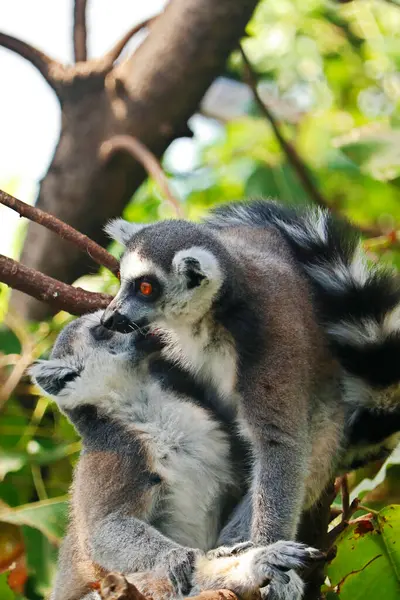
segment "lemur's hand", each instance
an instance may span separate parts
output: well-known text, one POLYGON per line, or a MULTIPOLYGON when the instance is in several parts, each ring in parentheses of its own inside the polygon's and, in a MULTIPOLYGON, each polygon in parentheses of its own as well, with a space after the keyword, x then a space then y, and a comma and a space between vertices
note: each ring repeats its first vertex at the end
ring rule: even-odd
POLYGON ((262 595, 270 600, 300 600, 303 592, 303 582, 294 570, 302 567, 312 560, 321 559, 324 555, 315 549, 299 543, 288 541, 280 541, 268 546, 262 547, 256 547, 251 544, 240 544, 230 547, 222 547, 208 553, 205 557, 201 557, 197 562, 194 577, 195 585, 201 589, 229 589, 243 597, 251 597, 263 587, 262 595))
POLYGON ((165 563, 167 568, 168 574, 175 589, 178 594, 186 595, 190 592, 192 585, 192 576, 197 556, 203 555, 201 551, 196 549, 182 548, 178 548, 170 551, 165 558, 165 563))
MULTIPOLYGON (((255 548, 247 553, 250 559, 249 566, 249 576, 260 589, 272 581, 276 588, 278 583, 284 587, 291 584, 291 578, 288 571, 301 568, 311 561, 321 559, 324 555, 318 550, 300 543, 289 541, 279 541, 275 543, 264 547, 255 548)), ((282 598, 291 598, 296 599, 296 595, 290 596, 282 596, 282 598)), ((281 598, 277 594, 276 598, 281 598)))

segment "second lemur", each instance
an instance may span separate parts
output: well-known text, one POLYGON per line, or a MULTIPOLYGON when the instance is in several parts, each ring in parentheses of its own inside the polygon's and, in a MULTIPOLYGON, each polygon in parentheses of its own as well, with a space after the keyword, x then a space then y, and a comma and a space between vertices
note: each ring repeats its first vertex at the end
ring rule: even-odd
POLYGON ((244 597, 270 582, 271 598, 277 589, 286 588, 297 592, 289 598, 301 598, 302 582, 295 572, 286 572, 303 565, 307 559, 318 556, 318 552, 301 544, 281 541, 266 548, 244 546, 207 552, 219 546, 218 537, 228 514, 246 490, 246 479, 243 448, 232 426, 232 413, 217 398, 210 386, 198 386, 191 378, 153 352, 157 339, 144 339, 137 334, 125 335, 109 331, 100 325, 101 312, 75 320, 59 336, 48 361, 39 361, 32 369, 33 378, 45 394, 53 398, 74 424, 82 438, 83 450, 74 476, 70 525, 60 553, 59 568, 51 600, 90 600, 98 597, 90 585, 109 571, 119 571, 156 600, 161 600, 186 594, 192 589, 230 588, 244 597), (149 581, 158 581, 158 586, 148 589, 149 581))

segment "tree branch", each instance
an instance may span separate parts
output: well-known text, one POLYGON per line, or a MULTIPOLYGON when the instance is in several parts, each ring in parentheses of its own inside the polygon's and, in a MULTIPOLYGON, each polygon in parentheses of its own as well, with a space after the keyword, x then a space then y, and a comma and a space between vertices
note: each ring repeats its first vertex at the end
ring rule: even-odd
POLYGON ((0 281, 12 288, 18 290, 46 303, 56 310, 64 310, 75 315, 81 315, 98 309, 105 308, 109 304, 112 299, 110 295, 91 292, 65 284, 0 254, 0 281))
POLYGON ((172 193, 169 186, 168 180, 163 170, 159 161, 153 153, 143 144, 137 139, 132 136, 124 135, 117 135, 103 143, 100 149, 100 155, 103 161, 108 161, 115 152, 123 150, 127 152, 144 167, 146 171, 157 183, 167 202, 171 205, 178 217, 183 217, 183 211, 179 202, 172 193))
POLYGON ((0 32, 0 46, 1 46, 16 53, 28 61, 34 66, 35 66, 50 86, 55 89, 57 82, 52 71, 57 70, 59 71, 64 69, 63 65, 50 57, 40 50, 25 42, 7 34, 0 32))
MULTIPOLYGON (((41 182, 36 206, 60 218, 102 245, 107 239, 101 228, 108 219, 121 215, 122 211, 146 176, 143 166, 124 152, 105 165, 101 163, 98 150, 104 141, 120 134, 132 135, 139 139, 158 159, 173 140, 180 136, 190 117, 196 112, 207 89, 224 68, 228 57, 242 36, 258 0, 170 0, 163 11, 152 23, 148 34, 136 50, 125 60, 115 63, 112 72, 94 65, 95 69, 81 62, 78 76, 70 78, 67 85, 59 85, 59 94, 62 111, 62 128, 53 158, 47 173, 41 182)), ((55 278, 71 283, 86 272, 85 264, 75 247, 68 254, 65 240, 59 239, 50 231, 38 232, 38 224, 30 223, 26 237, 22 257, 23 263, 55 278)), ((22 315, 34 319, 43 318, 48 308, 34 299, 18 297, 17 292, 12 301, 22 315)))
POLYGON ((87 0, 75 0, 74 5, 74 13, 73 36, 73 45, 75 62, 83 62, 87 60, 87 38, 86 15, 86 8, 87 0))
MULTIPOLYGON (((289 162, 291 164, 304 188, 311 198, 318 206, 329 210, 334 213, 338 212, 323 196, 314 183, 311 175, 307 167, 303 162, 296 150, 289 141, 287 141, 281 132, 274 116, 262 99, 257 89, 257 78, 252 66, 247 57, 241 45, 239 48, 245 67, 245 79, 252 91, 254 99, 262 113, 268 120, 282 149, 286 155, 289 162)), ((400 243, 397 239, 396 230, 388 233, 378 227, 366 225, 365 226, 353 223, 354 227, 367 237, 378 238, 382 238, 382 244, 399 247, 400 243)))
POLYGON ((133 36, 144 28, 148 27, 151 23, 157 17, 153 17, 145 20, 134 26, 129 30, 126 33, 105 55, 104 58, 107 63, 112 63, 116 61, 127 44, 133 36))
POLYGON ((248 59, 242 47, 238 46, 245 66, 245 77, 249 86, 252 91, 254 99, 262 113, 268 119, 282 149, 286 155, 290 164, 291 164, 304 188, 317 205, 324 208, 330 208, 329 205, 315 185, 309 172, 307 167, 303 163, 294 147, 285 139, 280 130, 274 116, 262 99, 257 89, 257 78, 251 64, 248 59))
POLYGON ((348 482, 347 473, 340 478, 341 493, 342 499, 342 521, 347 521, 350 517, 350 495, 348 482))
POLYGON ((119 268, 118 261, 108 252, 94 241, 57 218, 35 207, 29 205, 0 190, 0 203, 19 213, 23 217, 25 217, 41 225, 54 232, 62 238, 72 243, 83 251, 88 253, 97 264, 104 266, 117 275, 119 268))
MULTIPOLYGON (((152 596, 147 594, 143 594, 135 585, 130 582, 122 575, 118 573, 110 573, 101 580, 98 585, 93 586, 99 593, 102 600, 151 600, 152 596)), ((208 590, 200 592, 197 596, 190 597, 194 600, 239 600, 234 592, 226 589, 208 590)), ((256 595, 253 600, 258 600, 259 595, 256 595)))

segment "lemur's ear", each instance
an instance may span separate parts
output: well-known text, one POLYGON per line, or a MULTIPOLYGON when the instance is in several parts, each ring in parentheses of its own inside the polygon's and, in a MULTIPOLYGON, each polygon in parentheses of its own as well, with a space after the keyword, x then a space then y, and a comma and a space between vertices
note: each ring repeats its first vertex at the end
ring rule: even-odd
POLYGON ((61 360, 57 359, 53 359, 49 360, 40 360, 36 361, 29 371, 29 373, 33 381, 46 396, 56 396, 63 390, 67 383, 76 379, 79 375, 79 370, 72 367, 61 360))
POLYGON ((192 289, 210 281, 219 282, 222 277, 220 268, 216 257, 209 251, 200 247, 193 247, 182 251, 176 254, 173 260, 173 267, 178 274, 185 277, 188 289, 192 289))
POLYGON ((129 222, 124 220, 125 219, 117 218, 109 221, 104 228, 104 230, 110 238, 120 243, 121 245, 126 246, 129 241, 133 235, 142 229, 148 226, 147 224, 141 224, 129 222))

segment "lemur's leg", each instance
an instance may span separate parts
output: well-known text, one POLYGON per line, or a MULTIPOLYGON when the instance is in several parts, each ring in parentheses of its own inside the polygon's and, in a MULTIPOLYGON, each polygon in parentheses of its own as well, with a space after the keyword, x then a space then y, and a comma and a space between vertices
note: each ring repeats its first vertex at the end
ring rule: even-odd
POLYGON ((143 458, 144 450, 140 453, 132 442, 124 454, 120 452, 87 452, 82 455, 75 473, 74 494, 74 511, 77 530, 82 537, 82 544, 86 544, 90 559, 108 572, 132 573, 162 569, 165 576, 169 576, 177 593, 186 593, 190 590, 192 572, 196 556, 202 554, 200 550, 183 546, 164 535, 157 529, 146 522, 149 514, 156 509, 158 480, 152 478, 151 467, 143 458), (134 456, 129 456, 132 448, 137 451, 134 456), (142 458, 143 464, 138 463, 142 458))
POLYGON ((200 550, 193 549, 179 545, 148 524, 126 514, 115 512, 106 516, 95 524, 90 542, 91 556, 94 561, 110 571, 129 573, 158 569, 168 577, 173 585, 176 592, 184 594, 189 592, 192 580, 192 574, 196 557, 202 554, 200 550))

